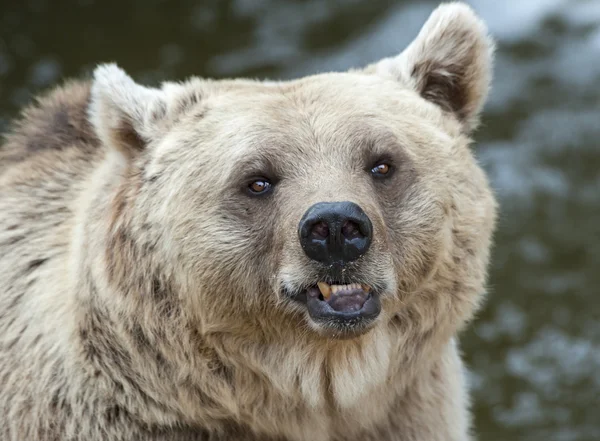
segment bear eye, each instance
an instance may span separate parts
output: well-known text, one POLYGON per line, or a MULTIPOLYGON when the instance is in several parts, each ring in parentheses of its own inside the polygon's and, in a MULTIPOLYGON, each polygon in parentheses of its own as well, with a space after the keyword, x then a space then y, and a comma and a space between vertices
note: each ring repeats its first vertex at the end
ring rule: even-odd
POLYGON ((371 169, 371 173, 374 177, 379 178, 381 178, 385 177, 390 174, 391 168, 392 168, 390 164, 384 163, 379 163, 371 169))
POLYGON ((272 184, 268 180, 264 178, 260 178, 255 180, 248 185, 249 192, 253 195, 263 195, 269 192, 272 188, 272 184))

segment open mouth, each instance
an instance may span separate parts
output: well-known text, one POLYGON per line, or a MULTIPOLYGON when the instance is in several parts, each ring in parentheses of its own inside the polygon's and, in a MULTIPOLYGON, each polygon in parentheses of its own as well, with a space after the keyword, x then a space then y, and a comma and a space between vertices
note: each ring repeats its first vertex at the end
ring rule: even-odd
POLYGON ((313 321, 338 333, 353 334, 360 333, 368 328, 370 324, 374 322, 381 310, 379 294, 368 285, 355 283, 349 284, 331 284, 324 282, 318 282, 317 284, 309 288, 301 295, 294 297, 298 301, 306 303, 309 315, 313 321))
MULTIPOLYGON (((325 302, 334 310, 340 312, 356 312, 361 310, 366 302, 369 298, 371 289, 368 285, 360 284, 338 285, 330 285, 324 282, 318 282, 317 287, 319 291, 318 299, 325 302)), ((317 293, 313 290, 309 290, 308 295, 313 296, 317 293)))

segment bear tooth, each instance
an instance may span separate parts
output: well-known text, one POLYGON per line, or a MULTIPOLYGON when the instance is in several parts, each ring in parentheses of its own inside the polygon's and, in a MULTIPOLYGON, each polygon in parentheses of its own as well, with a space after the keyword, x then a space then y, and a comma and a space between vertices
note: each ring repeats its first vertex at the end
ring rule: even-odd
POLYGON ((361 286, 363 290, 367 293, 371 290, 371 289, 372 288, 367 285, 364 284, 361 286))
POLYGON ((332 287, 328 284, 324 282, 318 282, 317 284, 319 289, 325 300, 328 300, 332 293, 332 287))

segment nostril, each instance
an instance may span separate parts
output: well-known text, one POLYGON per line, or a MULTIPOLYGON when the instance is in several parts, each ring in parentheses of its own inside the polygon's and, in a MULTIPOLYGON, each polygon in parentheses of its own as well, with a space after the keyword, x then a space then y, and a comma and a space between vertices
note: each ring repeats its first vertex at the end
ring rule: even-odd
POLYGON ((348 220, 347 219, 342 226, 342 232, 343 236, 347 239, 352 239, 361 237, 365 236, 361 233, 360 229, 360 226, 356 223, 352 221, 348 220))
POLYGON ((329 235, 329 228, 326 222, 320 221, 315 224, 312 228, 311 235, 313 238, 320 239, 324 239, 328 237, 329 235))

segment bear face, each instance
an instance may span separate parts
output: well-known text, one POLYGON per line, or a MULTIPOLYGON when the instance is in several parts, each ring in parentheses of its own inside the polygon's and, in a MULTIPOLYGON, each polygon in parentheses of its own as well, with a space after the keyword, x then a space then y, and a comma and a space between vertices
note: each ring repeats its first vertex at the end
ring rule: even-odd
MULTIPOLYGON (((445 292, 460 291, 460 301, 451 296, 442 303, 452 310, 457 324, 469 317, 482 290, 495 212, 494 200, 485 178, 469 150, 469 137, 489 89, 492 44, 483 25, 465 5, 440 6, 415 40, 402 54, 356 71, 323 74, 288 82, 216 81, 194 79, 184 83, 166 83, 159 90, 140 86, 113 64, 96 70, 89 116, 101 141, 119 157, 115 164, 136 180, 128 183, 127 197, 113 201, 115 223, 139 231, 168 265, 168 277, 184 306, 207 328, 231 330, 242 326, 275 329, 293 328, 316 337, 357 337, 394 316, 423 290, 445 292)), ((117 286, 135 278, 136 269, 111 270, 124 260, 113 258, 120 245, 112 241, 106 260, 117 286)))

